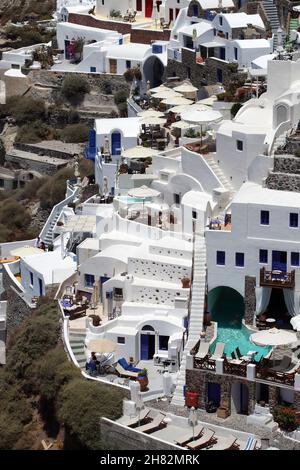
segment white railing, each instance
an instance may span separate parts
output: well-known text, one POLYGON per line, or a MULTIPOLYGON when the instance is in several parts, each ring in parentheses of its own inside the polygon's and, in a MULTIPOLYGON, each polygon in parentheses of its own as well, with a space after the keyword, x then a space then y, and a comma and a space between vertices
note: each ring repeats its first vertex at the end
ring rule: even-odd
POLYGON ((267 155, 272 155, 274 148, 275 143, 277 138, 281 136, 291 128, 291 120, 283 122, 282 123, 278 125, 276 129, 274 130, 269 134, 267 136, 264 143, 267 148, 266 149, 267 155), (270 143, 267 142, 270 141, 270 143))
POLYGON ((40 236, 41 240, 44 240, 48 231, 51 227, 51 222, 55 219, 56 215, 60 214, 64 207, 66 206, 73 201, 79 190, 79 186, 74 188, 70 195, 60 202, 53 207, 51 212, 39 236, 40 236))

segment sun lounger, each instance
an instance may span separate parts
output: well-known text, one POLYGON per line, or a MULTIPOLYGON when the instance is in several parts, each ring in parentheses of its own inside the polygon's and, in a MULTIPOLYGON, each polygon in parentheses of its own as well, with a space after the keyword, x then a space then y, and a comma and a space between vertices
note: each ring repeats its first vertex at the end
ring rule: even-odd
POLYGON ((129 370, 128 371, 123 368, 118 362, 115 367, 115 369, 119 376, 127 378, 137 378, 139 373, 138 372, 134 372, 129 370))
POLYGON ((239 449, 242 450, 255 450, 257 446, 257 440, 253 437, 248 437, 248 438, 244 446, 239 446, 239 449))
POLYGON ((200 424, 199 424, 194 427, 194 432, 193 434, 193 430, 189 430, 189 432, 188 432, 174 440, 175 443, 182 446, 188 443, 189 441, 194 440, 199 438, 203 432, 204 427, 200 424))
POLYGON ((236 437, 232 435, 227 435, 229 436, 221 436, 217 437, 217 441, 216 444, 213 445, 206 450, 228 450, 233 449, 237 440, 237 438, 236 437))
POLYGON ((138 423, 146 419, 149 414, 150 410, 148 408, 144 408, 146 409, 141 410, 140 415, 137 416, 133 418, 129 418, 122 423, 125 426, 132 427, 139 424, 138 423))
POLYGON ((236 347, 236 354, 239 360, 240 359, 241 360, 242 359, 242 355, 239 349, 239 347, 236 347))
POLYGON ((209 343, 207 342, 200 342, 199 350, 198 351, 195 356, 195 358, 199 359, 203 359, 208 355, 209 351, 209 343))
POLYGON ((289 370, 283 371, 285 374, 292 374, 297 373, 295 372, 299 369, 300 365, 300 362, 295 363, 297 364, 292 364, 292 366, 289 370))
POLYGON ((221 343, 221 342, 216 344, 215 350, 211 358, 212 359, 214 360, 219 359, 223 357, 225 347, 225 343, 221 343))
POLYGON ((283 372, 290 366, 291 362, 291 358, 287 356, 283 356, 283 357, 279 365, 276 366, 271 368, 272 371, 281 372, 283 372))
POLYGON ((214 435, 215 435, 215 432, 207 428, 206 428, 203 433, 203 434, 199 439, 195 440, 192 441, 187 444, 186 447, 192 450, 195 450, 203 448, 208 446, 216 442, 214 435))
POLYGON ((166 416, 166 415, 162 413, 158 413, 151 422, 141 426, 136 427, 135 430, 136 430, 149 434, 161 428, 166 426, 166 423, 163 422, 166 416))

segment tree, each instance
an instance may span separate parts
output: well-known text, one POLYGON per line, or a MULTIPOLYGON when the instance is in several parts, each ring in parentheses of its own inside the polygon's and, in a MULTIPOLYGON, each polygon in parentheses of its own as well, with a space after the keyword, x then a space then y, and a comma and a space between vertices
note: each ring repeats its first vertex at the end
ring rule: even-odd
POLYGON ((87 142, 89 137, 89 128, 90 127, 85 124, 81 123, 77 124, 71 124, 67 126, 62 130, 60 132, 60 137, 64 142, 73 143, 78 143, 87 142))
POLYGON ((71 382, 64 387, 59 395, 57 403, 59 420, 62 420, 71 433, 77 437, 83 445, 92 450, 99 450, 104 448, 104 444, 101 440, 100 429, 100 417, 106 417, 114 420, 119 418, 122 414, 122 404, 123 396, 121 391, 113 390, 108 386, 93 382, 80 379, 71 382))
POLYGON ((90 92, 90 87, 88 81, 83 77, 79 76, 75 74, 71 74, 66 76, 63 82, 61 91, 63 96, 73 104, 79 104, 83 99, 85 94, 90 92))
POLYGON ((7 99, 6 110, 7 114, 12 116, 16 120, 17 124, 23 124, 34 121, 39 120, 43 120, 45 117, 45 105, 44 101, 38 99, 34 99, 30 97, 22 96, 14 96, 7 99))

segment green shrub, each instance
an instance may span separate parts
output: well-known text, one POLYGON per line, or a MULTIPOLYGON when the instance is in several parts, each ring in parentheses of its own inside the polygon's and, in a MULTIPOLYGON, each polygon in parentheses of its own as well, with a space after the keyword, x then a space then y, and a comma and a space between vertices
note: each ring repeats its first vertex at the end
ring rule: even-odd
POLYGON ((106 417, 114 420, 119 418, 122 414, 122 404, 123 396, 119 391, 113 390, 108 386, 89 381, 85 381, 80 379, 72 381, 64 387, 58 397, 57 405, 59 418, 79 440, 91 450, 103 449, 103 444, 100 438, 100 417, 106 417))
POLYGON ((110 80, 109 80, 105 78, 101 77, 100 80, 100 88, 101 92, 105 94, 110 95, 112 94, 112 86, 110 80))
POLYGON ((126 103, 129 96, 129 94, 128 90, 122 89, 118 91, 114 94, 114 99, 115 103, 117 106, 121 103, 126 103))
POLYGON ((282 430, 290 432, 295 430, 298 426, 298 422, 296 410, 291 406, 279 405, 275 407, 273 413, 274 421, 278 423, 279 426, 282 430))
POLYGON ((72 124, 67 126, 59 132, 60 139, 64 141, 64 142, 73 143, 79 143, 86 142, 88 141, 89 133, 89 127, 88 125, 79 123, 80 124, 72 124))
POLYGON ((0 412, 0 450, 11 450, 16 442, 21 436, 23 431, 23 426, 20 420, 17 419, 10 415, 8 411, 2 409, 0 412))
POLYGON ((16 142, 21 143, 35 143, 39 142, 43 140, 47 140, 55 135, 55 131, 51 127, 39 120, 23 125, 18 129, 16 138, 16 142))
POLYGON ((84 99, 84 95, 90 91, 90 87, 88 82, 84 77, 78 76, 75 73, 70 75, 66 76, 63 82, 61 91, 63 96, 73 104, 78 104, 84 99))
POLYGON ((46 181, 40 188, 37 193, 40 203, 42 209, 52 209, 52 207, 65 198, 66 186, 66 180, 74 176, 74 172, 72 168, 66 168, 57 172, 56 175, 46 181))
POLYGON ((35 178, 31 181, 26 184, 23 190, 21 190, 18 196, 18 198, 23 200, 26 199, 32 200, 37 198, 37 193, 40 187, 48 181, 49 177, 45 177, 41 178, 35 178))
POLYGON ((25 228, 30 224, 31 218, 29 214, 26 210, 23 205, 11 199, 12 200, 8 199, 1 203, 0 204, 0 223, 6 226, 7 228, 12 230, 25 228))
POLYGON ((12 116, 16 120, 17 124, 23 124, 34 121, 39 120, 43 120, 45 117, 45 106, 44 101, 22 96, 14 96, 7 99, 6 110, 7 114, 12 116))

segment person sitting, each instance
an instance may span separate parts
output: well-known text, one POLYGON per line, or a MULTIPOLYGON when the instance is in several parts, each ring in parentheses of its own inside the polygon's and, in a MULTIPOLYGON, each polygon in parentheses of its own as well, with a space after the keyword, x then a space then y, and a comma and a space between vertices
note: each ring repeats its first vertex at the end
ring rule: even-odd
POLYGON ((95 376, 96 376, 98 371, 98 367, 100 363, 97 359, 95 352, 91 352, 91 356, 89 360, 86 365, 86 369, 90 375, 95 376))

